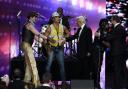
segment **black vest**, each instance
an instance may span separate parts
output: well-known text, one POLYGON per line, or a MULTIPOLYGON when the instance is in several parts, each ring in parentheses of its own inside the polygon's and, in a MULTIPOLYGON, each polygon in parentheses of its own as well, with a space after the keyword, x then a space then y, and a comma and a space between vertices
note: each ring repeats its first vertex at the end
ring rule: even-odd
POLYGON ((32 46, 34 38, 34 33, 33 33, 29 30, 27 29, 25 25, 24 26, 22 30, 22 41, 27 42, 32 46))

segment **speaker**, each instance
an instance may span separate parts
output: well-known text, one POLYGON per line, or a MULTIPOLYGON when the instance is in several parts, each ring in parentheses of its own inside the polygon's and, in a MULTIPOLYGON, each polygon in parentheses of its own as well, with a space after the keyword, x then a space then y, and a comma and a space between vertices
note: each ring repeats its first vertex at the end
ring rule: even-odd
POLYGON ((12 80, 14 77, 14 71, 15 69, 19 69, 21 72, 21 76, 22 74, 21 79, 25 78, 24 77, 25 69, 24 71, 25 67, 24 62, 24 58, 22 57, 15 57, 13 58, 12 58, 9 64, 9 78, 12 80))
POLYGON ((94 80, 71 80, 71 89, 94 89, 94 80))

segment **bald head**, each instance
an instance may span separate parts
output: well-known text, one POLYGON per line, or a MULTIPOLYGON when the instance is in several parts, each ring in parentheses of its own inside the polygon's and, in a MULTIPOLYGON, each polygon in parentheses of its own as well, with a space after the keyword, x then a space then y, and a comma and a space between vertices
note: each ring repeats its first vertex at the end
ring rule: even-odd
POLYGON ((63 8, 62 7, 58 7, 57 9, 57 13, 58 12, 60 16, 63 16, 63 8))

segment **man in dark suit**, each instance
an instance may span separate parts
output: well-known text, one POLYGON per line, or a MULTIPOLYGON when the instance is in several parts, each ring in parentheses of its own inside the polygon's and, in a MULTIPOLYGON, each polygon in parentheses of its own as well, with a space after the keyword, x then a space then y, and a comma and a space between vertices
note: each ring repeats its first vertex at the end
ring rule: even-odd
POLYGON ((125 84, 126 75, 125 77, 126 70, 125 61, 125 57, 124 53, 125 55, 126 44, 125 42, 126 34, 125 30, 123 26, 121 26, 120 22, 120 18, 117 16, 112 16, 111 19, 111 23, 112 23, 114 27, 110 34, 108 35, 107 40, 108 40, 110 44, 110 48, 111 58, 113 59, 114 71, 114 77, 113 75, 114 79, 114 89, 120 89, 125 87, 124 83, 125 84))
POLYGON ((70 41, 74 39, 78 39, 77 46, 77 56, 80 62, 80 67, 81 65, 80 70, 80 75, 83 80, 83 78, 85 79, 89 78, 89 74, 90 70, 89 67, 90 69, 90 65, 89 65, 91 61, 89 59, 90 54, 91 56, 92 41, 92 32, 90 28, 88 26, 87 28, 86 22, 86 18, 83 16, 79 16, 76 18, 76 22, 79 28, 75 35, 72 36, 66 39, 66 41, 70 41))

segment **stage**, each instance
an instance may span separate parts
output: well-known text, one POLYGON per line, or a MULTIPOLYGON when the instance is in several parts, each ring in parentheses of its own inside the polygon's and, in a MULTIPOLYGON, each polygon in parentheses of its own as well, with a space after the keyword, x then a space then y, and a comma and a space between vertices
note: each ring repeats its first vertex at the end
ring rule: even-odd
MULTIPOLYGON (((65 58, 65 66, 66 76, 66 80, 77 80, 81 79, 81 78, 80 71, 80 62, 77 58, 73 57, 67 57, 69 58, 65 58)), ((13 77, 13 73, 16 68, 19 68, 22 72, 22 76, 23 74, 22 78, 24 77, 25 67, 24 58, 22 57, 15 57, 15 59, 14 57, 10 63, 9 70, 10 79, 14 78, 13 77)), ((41 79, 43 74, 47 71, 46 70, 47 60, 45 60, 41 58, 36 58, 37 67, 40 78, 41 79)), ((59 66, 56 60, 52 63, 51 71, 52 75, 52 79, 55 81, 57 81, 61 80, 60 77, 59 70, 59 66)), ((89 68, 90 72, 87 74, 90 74, 90 77, 86 78, 89 79, 93 79, 94 76, 93 75, 92 76, 93 72, 91 69, 91 65, 89 68)), ((84 79, 82 79, 82 80, 86 80, 84 79)))

